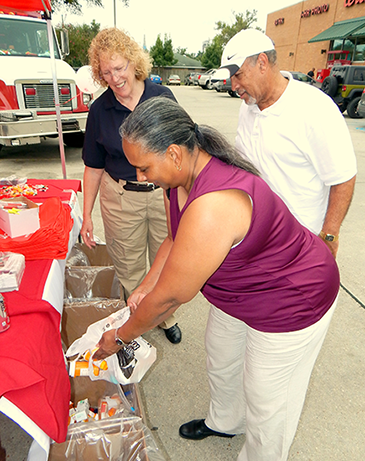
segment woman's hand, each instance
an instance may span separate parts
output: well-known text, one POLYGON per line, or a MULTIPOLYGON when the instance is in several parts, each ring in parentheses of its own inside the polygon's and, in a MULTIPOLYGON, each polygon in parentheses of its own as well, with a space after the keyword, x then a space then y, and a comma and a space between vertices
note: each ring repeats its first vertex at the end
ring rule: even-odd
POLYGON ((115 341, 115 329, 105 332, 96 346, 99 348, 93 355, 92 360, 99 360, 104 359, 109 356, 117 352, 120 348, 115 341))
POLYGON ((91 249, 96 246, 96 244, 94 240, 93 231, 93 223, 91 218, 87 219, 84 218, 82 226, 80 233, 83 240, 87 247, 91 249))
POLYGON ((130 296, 127 301, 127 305, 130 309, 132 315, 136 310, 139 304, 142 300, 148 293, 142 289, 138 288, 130 295, 130 296))

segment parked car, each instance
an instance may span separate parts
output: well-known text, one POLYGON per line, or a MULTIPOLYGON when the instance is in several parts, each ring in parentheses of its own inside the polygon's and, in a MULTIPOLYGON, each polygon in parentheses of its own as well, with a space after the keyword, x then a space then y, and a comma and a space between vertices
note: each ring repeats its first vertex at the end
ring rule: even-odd
POLYGON ((157 84, 161 84, 162 86, 162 79, 159 75, 155 74, 151 74, 150 76, 150 80, 155 83, 157 84))
POLYGON ((198 86, 199 76, 200 78, 201 73, 195 73, 193 77, 193 85, 198 86))
POLYGON ((179 76, 175 74, 174 75, 170 75, 168 80, 167 85, 181 85, 181 81, 179 76))
POLYGON ((194 84, 193 80, 195 73, 189 73, 185 78, 184 83, 189 86, 194 84))
POLYGON ((218 80, 218 81, 214 83, 214 88, 215 88, 217 92, 228 92, 228 94, 232 97, 239 97, 239 95, 235 92, 237 91, 232 91, 231 80, 232 79, 228 78, 226 79, 218 80))
POLYGON ((212 82, 211 79, 214 74, 217 70, 218 69, 211 69, 205 73, 201 74, 198 79, 198 84, 204 89, 213 89, 214 87, 212 82))
POLYGON ((304 82, 304 83, 311 84, 315 83, 315 80, 311 77, 301 72, 295 71, 290 71, 293 77, 293 79, 304 82))
POLYGON ((357 110, 358 115, 362 118, 365 118, 365 89, 364 89, 358 105, 357 110))
POLYGON ((347 113, 350 118, 361 118, 358 112, 358 107, 365 85, 365 66, 348 65, 336 66, 331 67, 330 75, 325 78, 321 86, 321 90, 330 96, 338 106, 342 113, 347 109, 347 113))

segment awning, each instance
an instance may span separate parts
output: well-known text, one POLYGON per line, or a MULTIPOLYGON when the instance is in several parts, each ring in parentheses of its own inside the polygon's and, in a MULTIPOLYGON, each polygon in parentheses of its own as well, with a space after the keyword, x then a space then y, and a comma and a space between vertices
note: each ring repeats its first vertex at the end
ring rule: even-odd
POLYGON ((331 27, 309 40, 308 43, 332 40, 339 39, 344 39, 350 36, 354 36, 365 35, 364 30, 365 28, 365 15, 364 17, 356 18, 338 22, 334 23, 331 27), (361 34, 360 31, 363 31, 361 34))
POLYGON ((353 37, 365 36, 365 24, 359 29, 358 29, 353 33, 350 35, 353 37))

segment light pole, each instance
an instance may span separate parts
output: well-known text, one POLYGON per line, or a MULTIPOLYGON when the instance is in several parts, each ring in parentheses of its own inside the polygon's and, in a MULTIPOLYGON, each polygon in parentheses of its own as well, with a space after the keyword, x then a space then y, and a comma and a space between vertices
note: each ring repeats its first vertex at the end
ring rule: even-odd
POLYGON ((112 0, 114 1, 114 27, 116 27, 116 0, 112 0))

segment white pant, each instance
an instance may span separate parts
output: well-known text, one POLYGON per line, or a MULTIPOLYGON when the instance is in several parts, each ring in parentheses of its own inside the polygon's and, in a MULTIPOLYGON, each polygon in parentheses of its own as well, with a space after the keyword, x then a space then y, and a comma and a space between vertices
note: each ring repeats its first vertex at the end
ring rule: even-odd
POLYGON ((286 333, 265 333, 250 328, 243 322, 230 316, 212 305, 210 311, 206 332, 207 367, 211 397, 209 412, 206 421, 207 426, 216 431, 234 434, 246 433, 246 441, 238 457, 238 461, 286 461, 296 431, 312 370, 322 345, 337 303, 337 299, 322 319, 312 326, 298 331, 286 333))

